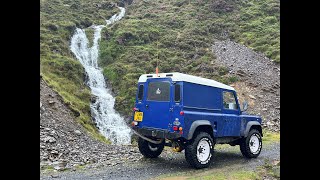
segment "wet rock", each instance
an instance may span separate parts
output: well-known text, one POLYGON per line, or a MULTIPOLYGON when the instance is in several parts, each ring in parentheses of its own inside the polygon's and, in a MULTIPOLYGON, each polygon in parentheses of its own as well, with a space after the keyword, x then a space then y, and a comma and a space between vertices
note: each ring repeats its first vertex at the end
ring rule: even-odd
POLYGON ((93 95, 92 94, 90 101, 91 99, 91 103, 94 104, 96 101, 98 97, 93 95))

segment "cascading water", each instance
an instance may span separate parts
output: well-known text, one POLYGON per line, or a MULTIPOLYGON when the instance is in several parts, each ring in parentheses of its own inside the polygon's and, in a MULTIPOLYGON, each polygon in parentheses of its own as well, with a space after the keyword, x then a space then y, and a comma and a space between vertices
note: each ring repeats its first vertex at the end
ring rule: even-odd
MULTIPOLYGON (((98 41, 100 40, 101 36, 101 30, 107 25, 94 25, 89 28, 94 28, 94 34, 93 45, 90 49, 88 46, 89 42, 84 29, 77 28, 76 31, 71 40, 71 44, 70 46, 71 50, 83 66, 85 70, 88 75, 88 85, 91 89, 91 93, 96 97, 96 101, 90 104, 92 116, 95 118, 97 126, 99 130, 107 139, 111 140, 112 144, 122 145, 131 143, 131 130, 126 124, 124 120, 114 109, 115 98, 111 94, 109 89, 107 89, 104 77, 101 70, 98 66, 99 45, 98 41)), ((109 20, 106 20, 106 24, 109 25, 119 20, 124 16, 125 12, 125 8, 119 7, 121 13, 113 15, 109 20)))

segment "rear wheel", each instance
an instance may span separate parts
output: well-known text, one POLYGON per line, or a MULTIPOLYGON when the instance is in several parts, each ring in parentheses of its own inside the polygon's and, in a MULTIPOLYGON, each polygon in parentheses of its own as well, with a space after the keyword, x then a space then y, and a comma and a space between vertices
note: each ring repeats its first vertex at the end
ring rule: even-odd
POLYGON ((201 132, 186 146, 185 151, 185 157, 188 163, 195 168, 199 169, 208 167, 212 162, 213 160, 214 145, 215 145, 213 140, 211 136, 207 133, 205 132, 201 132))
POLYGON ((262 138, 261 133, 257 130, 255 129, 251 129, 247 137, 242 139, 240 143, 240 149, 242 154, 247 158, 254 158, 258 157, 261 151, 262 147, 262 138))
POLYGON ((139 137, 138 142, 138 144, 139 150, 144 157, 149 158, 155 158, 159 156, 162 152, 164 148, 164 140, 162 143, 158 144, 154 144, 139 137))

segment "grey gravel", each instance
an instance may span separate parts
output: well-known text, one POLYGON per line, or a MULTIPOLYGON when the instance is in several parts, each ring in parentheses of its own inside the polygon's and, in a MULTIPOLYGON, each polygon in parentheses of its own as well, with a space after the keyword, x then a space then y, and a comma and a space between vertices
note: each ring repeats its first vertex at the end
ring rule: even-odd
MULTIPOLYGON (((114 166, 107 166, 95 169, 89 169, 85 171, 79 171, 71 172, 71 171, 59 173, 58 179, 68 179, 91 180, 95 179, 122 180, 128 180, 135 179, 140 180, 153 179, 161 175, 183 173, 181 172, 196 173, 203 170, 196 170, 189 166, 184 157, 184 150, 180 153, 175 153, 167 150, 162 153, 159 158, 149 159, 142 158, 135 162, 131 163, 125 163, 114 166)), ((238 147, 234 148, 218 150, 215 151, 214 160, 213 164, 208 168, 203 171, 227 168, 231 171, 239 169, 248 170, 254 170, 258 167, 263 165, 267 161, 280 161, 280 143, 274 143, 263 148, 259 157, 255 159, 247 159, 242 156, 238 147)), ((42 175, 40 179, 47 180, 52 179, 51 175, 42 175)))

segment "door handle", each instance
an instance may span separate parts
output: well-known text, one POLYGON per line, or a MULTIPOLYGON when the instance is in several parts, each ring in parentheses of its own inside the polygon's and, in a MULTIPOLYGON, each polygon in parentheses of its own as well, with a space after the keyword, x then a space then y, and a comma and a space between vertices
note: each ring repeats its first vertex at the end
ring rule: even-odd
POLYGON ((146 109, 150 108, 149 107, 149 105, 145 105, 146 109))
POLYGON ((169 111, 172 112, 173 112, 173 108, 170 108, 169 111))

